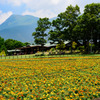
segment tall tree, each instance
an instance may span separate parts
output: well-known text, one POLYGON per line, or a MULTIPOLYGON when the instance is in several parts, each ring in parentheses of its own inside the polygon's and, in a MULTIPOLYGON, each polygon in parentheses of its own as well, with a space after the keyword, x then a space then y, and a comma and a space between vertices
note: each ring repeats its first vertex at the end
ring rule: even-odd
MULTIPOLYGON (((97 39, 99 39, 100 41, 99 32, 100 32, 100 3, 92 3, 92 4, 89 4, 85 6, 85 9, 84 9, 84 16, 88 19, 86 21, 88 22, 88 27, 87 27, 90 33, 90 36, 91 36, 91 41, 93 39, 93 41, 97 49, 98 48, 97 39), (99 37, 99 38, 98 37, 99 37)), ((90 49, 90 52, 92 52, 92 48, 90 49)))
POLYGON ((93 4, 89 4, 85 6, 84 13, 80 16, 78 17, 77 24, 74 29, 75 32, 76 30, 76 33, 79 33, 80 39, 83 40, 83 43, 85 47, 87 53, 92 52, 92 44, 90 49, 89 47, 89 44, 90 40, 94 40, 93 41, 95 45, 95 52, 97 48, 99 48, 98 44, 99 45, 98 43, 97 45, 97 40, 100 40, 100 3, 91 3, 93 4))
MULTIPOLYGON (((52 30, 49 31, 49 41, 50 39, 52 44, 53 43, 59 44, 63 42, 64 40, 64 29, 63 28, 64 24, 63 26, 62 16, 58 16, 57 19, 53 20, 51 26, 52 24, 52 30)), ((63 14, 62 12, 61 14, 63 14)))
POLYGON ((90 37, 90 33, 87 27, 88 27, 88 22, 86 21, 87 19, 88 18, 83 15, 85 14, 82 14, 82 15, 78 17, 77 22, 77 23, 74 28, 74 33, 77 33, 78 39, 79 40, 83 41, 83 44, 85 48, 85 52, 88 52, 89 50, 89 43, 90 37))
POLYGON ((72 42, 77 40, 77 36, 74 32, 73 30, 76 24, 77 19, 80 14, 80 9, 77 4, 74 8, 71 4, 70 6, 67 7, 65 13, 64 12, 64 17, 66 28, 65 33, 66 31, 65 39, 66 37, 66 39, 71 41, 71 54, 72 52, 72 42))
POLYGON ((50 38, 49 39, 53 41, 57 41, 60 42, 58 41, 70 40, 71 42, 71 54, 72 52, 72 41, 78 40, 76 38, 76 36, 73 32, 74 27, 76 24, 77 19, 80 13, 80 9, 77 5, 74 7, 71 5, 67 7, 65 12, 59 14, 57 19, 56 20, 52 22, 52 26, 54 27, 54 30, 52 30, 49 32, 50 36, 50 38))
POLYGON ((34 30, 37 32, 33 32, 32 35, 33 36, 34 36, 35 41, 33 41, 37 44, 39 44, 43 47, 47 41, 46 41, 45 37, 47 36, 47 32, 46 34, 47 29, 49 29, 51 24, 49 20, 49 18, 40 18, 37 23, 38 25, 38 27, 34 30))

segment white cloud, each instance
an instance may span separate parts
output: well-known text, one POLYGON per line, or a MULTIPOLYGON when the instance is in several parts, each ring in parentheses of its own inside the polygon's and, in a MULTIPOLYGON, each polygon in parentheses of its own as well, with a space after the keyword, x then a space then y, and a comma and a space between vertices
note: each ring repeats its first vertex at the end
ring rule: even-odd
POLYGON ((39 17, 47 17, 51 18, 57 16, 59 13, 60 12, 64 11, 66 7, 64 2, 64 4, 63 5, 64 0, 8 0, 10 1, 6 0, 0 0, 0 3, 11 4, 11 6, 17 6, 15 7, 20 6, 21 6, 21 4, 27 5, 26 6, 26 11, 22 13, 25 14, 23 15, 28 14, 33 15, 39 17))
POLYGON ((56 15, 56 16, 60 13, 65 11, 67 7, 71 4, 74 6, 79 3, 80 3, 81 8, 82 6, 81 11, 85 8, 84 7, 83 2, 85 1, 75 0, 25 0, 24 2, 26 5, 27 9, 28 10, 24 12, 25 15, 27 11, 27 15, 29 13, 30 15, 30 12, 32 16, 33 15, 39 17, 45 16, 46 18, 48 15, 49 18, 56 15), (29 9, 29 7, 31 9, 31 13, 29 9), (34 11, 36 12, 33 12, 34 11))
POLYGON ((76 4, 79 5, 81 12, 83 12, 84 8, 85 5, 93 2, 100 2, 100 0, 0 0, 0 4, 10 4, 12 6, 17 6, 15 7, 19 6, 18 7, 22 5, 23 3, 26 8, 26 11, 22 13, 25 14, 29 14, 40 17, 44 16, 47 17, 47 16, 51 17, 56 15, 56 16, 61 12, 65 11, 68 5, 69 6, 71 3, 74 7, 76 4), (36 12, 33 12, 34 11, 36 12))
POLYGON ((1 9, 0 11, 0 15, 2 13, 1 9))
POLYGON ((61 0, 51 0, 51 3, 57 5, 60 1, 61 0))
MULTIPOLYGON (((65 11, 68 5, 69 6, 71 4, 74 6, 79 3, 82 4, 83 4, 83 1, 75 0, 22 0, 26 5, 27 9, 24 13, 23 11, 23 15, 31 15, 39 17, 47 17, 51 18, 56 16, 60 13, 65 11), (29 9, 30 7, 31 11, 29 9), (35 13, 34 11, 35 9, 35 13)), ((81 11, 84 9, 84 5, 83 8, 82 7, 81 11)))
POLYGON ((2 24, 8 17, 12 15, 12 12, 10 11, 6 13, 3 13, 0 9, 0 24, 2 24))
POLYGON ((65 10, 67 6, 67 2, 66 2, 63 0, 28 0, 30 1, 27 0, 23 2, 27 4, 26 10, 27 9, 25 12, 23 12, 24 15, 28 15, 26 14, 33 15, 39 17, 50 17, 48 18, 56 17, 60 12, 65 11, 65 10), (29 9, 30 7, 31 11, 29 9))
POLYGON ((10 4, 12 6, 19 6, 23 3, 25 2, 22 2, 26 0, 0 0, 0 4, 10 4))
POLYGON ((14 7, 15 6, 20 6, 22 2, 20 1, 22 0, 9 0, 8 4, 9 2, 9 4, 12 3, 14 7))
MULTIPOLYGON (((11 4, 17 6, 18 6, 24 3, 25 5, 26 3, 26 7, 27 6, 34 9, 35 8, 43 6, 42 7, 44 8, 46 6, 50 7, 51 5, 59 5, 60 3, 60 6, 65 6, 67 4, 66 8, 69 4, 70 4, 74 5, 79 4, 83 5, 89 3, 96 2, 100 3, 100 0, 87 0, 89 1, 85 0, 0 0, 0 4, 11 4)), ((57 6, 54 7, 56 8, 57 6)))
POLYGON ((57 17, 56 14, 51 11, 47 10, 39 10, 35 12, 26 11, 21 15, 30 15, 35 16, 40 18, 44 18, 45 17, 50 18, 57 17))

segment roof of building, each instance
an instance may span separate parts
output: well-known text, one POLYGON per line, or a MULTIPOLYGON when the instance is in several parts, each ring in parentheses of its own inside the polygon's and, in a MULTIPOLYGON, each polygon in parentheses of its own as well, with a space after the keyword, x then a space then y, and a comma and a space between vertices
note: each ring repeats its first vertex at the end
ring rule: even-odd
POLYGON ((22 51, 18 49, 14 49, 12 50, 7 50, 7 52, 15 52, 22 51))
POLYGON ((56 44, 53 44, 47 43, 43 46, 47 47, 56 46, 56 44))
MULTIPOLYGON (((22 49, 34 47, 41 47, 41 45, 30 45, 26 46, 18 48, 16 49, 22 49)), ((56 46, 57 43, 53 44, 49 43, 47 43, 43 46, 46 47, 52 47, 56 46)), ((66 44, 70 42, 68 41, 63 42, 66 44)))

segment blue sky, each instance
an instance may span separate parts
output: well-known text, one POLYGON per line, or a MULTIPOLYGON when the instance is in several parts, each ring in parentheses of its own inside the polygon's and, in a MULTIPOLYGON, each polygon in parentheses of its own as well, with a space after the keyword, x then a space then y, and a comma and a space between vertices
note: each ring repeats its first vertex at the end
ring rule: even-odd
POLYGON ((38 17, 42 17, 40 18, 46 17, 51 18, 55 17, 60 13, 65 11, 68 5, 69 6, 71 3, 74 7, 77 4, 80 8, 81 13, 83 12, 84 8, 85 5, 87 4, 96 3, 100 3, 100 0, 0 0, 0 24, 2 24, 7 18, 13 14, 20 15, 32 15, 38 17))

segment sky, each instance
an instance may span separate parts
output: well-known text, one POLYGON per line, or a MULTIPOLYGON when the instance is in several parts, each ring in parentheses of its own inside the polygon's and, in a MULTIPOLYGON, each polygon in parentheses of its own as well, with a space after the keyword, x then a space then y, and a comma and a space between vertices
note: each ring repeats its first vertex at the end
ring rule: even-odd
POLYGON ((95 3, 100 3, 100 0, 0 0, 0 24, 1 24, 8 18, 13 14, 18 15, 30 15, 41 18, 47 17, 50 18, 57 17, 58 14, 65 11, 66 9, 70 4, 74 6, 77 4, 80 8, 81 13, 83 13, 84 9, 84 6, 88 4, 95 3))

